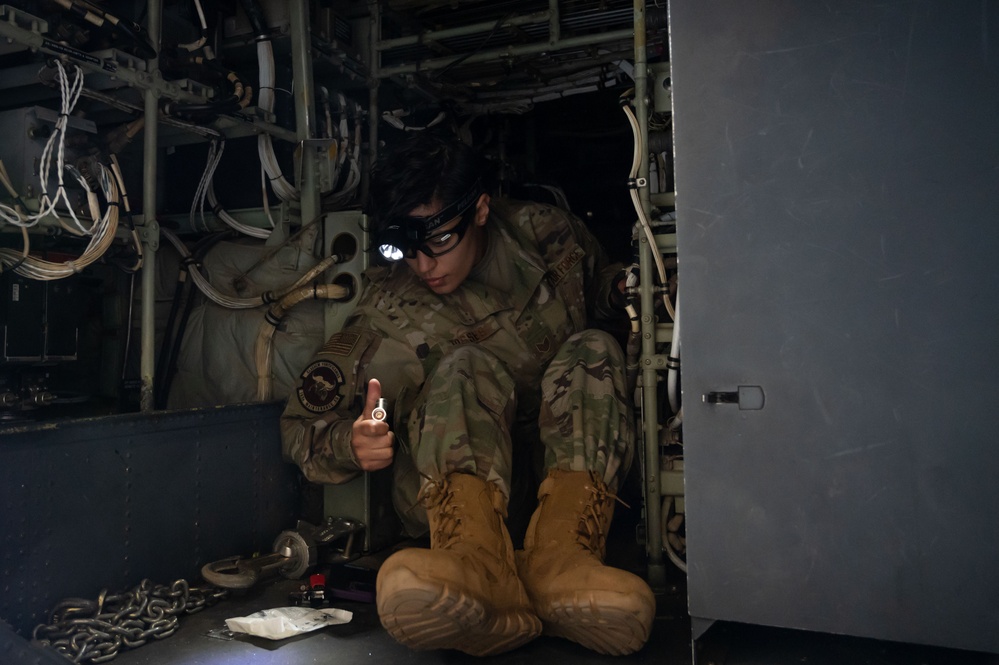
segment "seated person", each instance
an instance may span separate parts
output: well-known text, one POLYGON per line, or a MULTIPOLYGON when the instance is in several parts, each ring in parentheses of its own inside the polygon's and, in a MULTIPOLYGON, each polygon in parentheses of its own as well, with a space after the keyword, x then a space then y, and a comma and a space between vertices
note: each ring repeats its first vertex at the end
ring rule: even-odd
POLYGON ((390 555, 378 572, 375 601, 382 624, 395 639, 415 649, 453 648, 480 657, 522 646, 542 632, 567 638, 604 654, 626 654, 640 649, 649 637, 656 598, 642 578, 602 563, 617 490, 633 459, 634 433, 622 351, 612 335, 588 327, 588 320, 621 317, 619 266, 608 264, 600 246, 577 217, 551 206, 492 198, 484 184, 482 167, 476 152, 456 139, 421 132, 380 159, 373 174, 370 201, 373 244, 392 263, 367 270, 363 295, 342 331, 332 336, 306 370, 282 417, 283 450, 312 482, 340 483, 362 472, 394 467, 393 502, 410 534, 430 533, 430 548, 409 548, 390 555), (523 510, 509 499, 523 486, 537 487, 538 504, 528 522, 522 550, 515 551, 507 524, 508 510, 523 510), (541 486, 520 463, 536 459, 541 486))

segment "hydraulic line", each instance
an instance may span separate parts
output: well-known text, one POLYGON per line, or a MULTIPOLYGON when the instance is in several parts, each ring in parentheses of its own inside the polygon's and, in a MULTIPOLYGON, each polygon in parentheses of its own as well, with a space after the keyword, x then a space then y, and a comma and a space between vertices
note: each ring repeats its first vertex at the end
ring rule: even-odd
POLYGON ((315 284, 302 287, 289 293, 271 307, 261 324, 255 346, 255 359, 257 370, 257 400, 268 401, 272 398, 272 358, 273 336, 289 310, 302 301, 310 298, 315 299, 349 300, 352 295, 350 290, 346 287, 330 284, 315 284))
MULTIPOLYGON (((223 307, 230 309, 250 309, 271 303, 279 300, 293 290, 299 288, 302 284, 320 274, 341 259, 337 254, 324 259, 289 286, 277 291, 267 291, 257 296, 250 298, 239 298, 228 296, 215 289, 203 275, 194 261, 188 261, 190 275, 195 285, 209 300, 223 307)), ((177 250, 184 260, 188 260, 192 255, 190 251, 174 232, 164 228, 161 233, 177 250)))

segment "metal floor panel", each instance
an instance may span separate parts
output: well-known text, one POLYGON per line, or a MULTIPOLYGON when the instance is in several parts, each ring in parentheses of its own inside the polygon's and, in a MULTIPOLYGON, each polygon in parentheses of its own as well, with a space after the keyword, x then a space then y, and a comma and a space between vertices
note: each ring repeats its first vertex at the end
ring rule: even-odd
MULTIPOLYGON (((216 606, 182 620, 181 627, 174 636, 120 655, 115 662, 121 665, 232 665, 250 663, 254 665, 294 665, 310 663, 353 663, 365 661, 384 663, 451 663, 481 660, 456 652, 441 651, 417 652, 395 642, 381 627, 373 605, 355 602, 339 602, 334 606, 353 611, 352 622, 279 641, 243 636, 228 640, 209 637, 208 632, 223 628, 226 618, 246 615, 265 608, 287 605, 288 593, 296 589, 299 583, 282 580, 260 591, 238 598, 226 600, 216 606)), ((544 637, 510 653, 488 658, 486 662, 498 664, 530 663, 545 661, 564 663, 569 660, 580 665, 607 662, 607 658, 565 640, 544 637)), ((634 663, 681 663, 689 659, 689 650, 685 644, 688 634, 681 623, 676 635, 665 618, 657 623, 654 637, 641 652, 619 660, 634 663)))
POLYGON ((381 627, 373 605, 354 602, 338 602, 333 605, 354 612, 351 622, 279 641, 246 636, 225 639, 209 636, 224 630, 226 618, 248 615, 258 610, 287 605, 288 594, 298 588, 298 581, 281 580, 222 602, 202 612, 182 618, 179 630, 172 636, 120 654, 112 662, 123 665, 295 665, 369 662, 384 663, 444 663, 487 662, 493 665, 513 665, 544 662, 579 665, 602 663, 654 663, 662 665, 903 665, 999 665, 999 656, 949 649, 751 625, 724 623, 714 624, 697 644, 696 658, 692 655, 689 620, 686 616, 683 585, 673 594, 659 597, 657 616, 649 642, 639 653, 617 658, 602 656, 565 640, 544 636, 515 651, 481 660, 453 651, 415 652, 393 641, 381 627))

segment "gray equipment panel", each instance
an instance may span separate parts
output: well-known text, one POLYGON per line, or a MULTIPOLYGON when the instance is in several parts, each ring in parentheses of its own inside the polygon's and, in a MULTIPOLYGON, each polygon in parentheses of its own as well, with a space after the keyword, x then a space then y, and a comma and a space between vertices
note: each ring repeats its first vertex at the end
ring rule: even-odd
POLYGON ((166 585, 181 577, 196 583, 203 564, 234 555, 269 553, 276 534, 294 526, 297 497, 297 469, 281 460, 278 420, 283 405, 274 403, 148 414, 138 414, 0 428, 0 535, 0 618, 26 637, 56 603, 66 597, 96 598, 103 587, 113 593, 128 590, 144 578, 166 585))
POLYGON ((999 481, 999 411, 993 405, 999 380, 999 223, 999 6, 992 2, 927 2, 685 0, 670 3, 678 232, 683 313, 683 377, 689 607, 695 626, 723 619, 999 653, 999 481), (753 409, 701 399, 710 393, 734 392, 749 385, 762 389, 753 409))

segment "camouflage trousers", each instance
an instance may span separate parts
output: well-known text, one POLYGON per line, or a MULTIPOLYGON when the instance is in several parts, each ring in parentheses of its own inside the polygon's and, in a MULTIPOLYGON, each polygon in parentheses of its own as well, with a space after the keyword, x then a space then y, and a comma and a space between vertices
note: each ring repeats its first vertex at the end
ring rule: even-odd
POLYGON ((515 452, 538 461, 535 467, 597 471, 613 491, 627 473, 634 449, 634 430, 630 401, 626 393, 623 354, 615 339, 601 330, 585 330, 570 337, 559 349, 544 373, 536 395, 517 394, 514 377, 492 353, 474 345, 461 346, 446 354, 425 383, 409 416, 395 461, 394 503, 410 534, 423 532, 427 517, 416 499, 423 485, 456 471, 471 473, 496 484, 509 499, 519 483, 534 488, 539 479, 519 479, 516 474, 525 473, 525 464, 515 464, 515 452), (536 422, 524 422, 525 415, 536 422))

